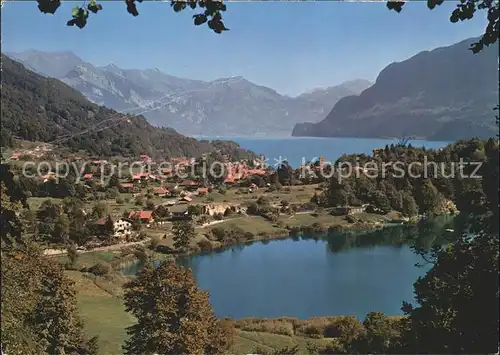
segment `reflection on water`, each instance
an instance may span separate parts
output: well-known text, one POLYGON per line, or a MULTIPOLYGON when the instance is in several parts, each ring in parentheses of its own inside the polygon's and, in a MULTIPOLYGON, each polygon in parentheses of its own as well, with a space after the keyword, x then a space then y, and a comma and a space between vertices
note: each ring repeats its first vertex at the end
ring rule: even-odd
MULTIPOLYGON (((209 254, 178 258, 179 263, 192 269, 201 288, 209 291, 216 314, 221 317, 267 317, 290 316, 302 318, 326 315, 354 315, 362 318, 368 311, 380 311, 389 314, 401 314, 400 308, 402 300, 413 301, 413 282, 428 269, 429 265, 419 268, 414 265, 423 262, 422 257, 415 252, 421 252, 435 245, 442 245, 453 240, 456 235, 444 232, 448 228, 457 229, 455 221, 450 218, 441 218, 413 226, 397 226, 371 231, 332 232, 322 236, 298 236, 272 241, 267 244, 256 242, 232 247, 209 254)), ((142 265, 135 265, 123 271, 128 274, 133 273, 142 265)))

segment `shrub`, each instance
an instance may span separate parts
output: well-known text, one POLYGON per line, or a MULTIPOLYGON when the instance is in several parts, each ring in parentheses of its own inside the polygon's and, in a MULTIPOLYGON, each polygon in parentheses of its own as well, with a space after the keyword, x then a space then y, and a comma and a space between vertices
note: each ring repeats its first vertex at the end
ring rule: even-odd
POLYGON ((246 240, 250 240, 254 239, 255 236, 254 235, 252 232, 245 232, 243 236, 244 239, 246 240))
POLYGON ((111 265, 108 263, 103 261, 99 261, 99 262, 95 264, 87 270, 91 273, 97 276, 103 276, 107 275, 111 273, 112 269, 111 265))
POLYGON ((345 216, 345 220, 349 223, 354 223, 356 222, 356 218, 350 215, 346 215, 348 216, 345 216))
POLYGON ((157 246, 156 251, 159 253, 170 254, 175 252, 176 251, 172 248, 168 246, 161 244, 157 246))
POLYGON ((67 254, 68 260, 65 266, 68 270, 75 270, 77 265, 78 256, 77 249, 75 244, 71 244, 68 248, 67 250, 67 254))
POLYGON ((216 227, 211 229, 211 233, 215 240, 219 241, 223 241, 226 236, 226 232, 224 228, 218 227, 216 227))
POLYGON ((156 237, 151 237, 148 247, 148 248, 152 250, 156 250, 157 247, 160 243, 160 238, 156 237))
POLYGON ((276 187, 273 185, 272 185, 266 189, 266 192, 272 192, 276 191, 276 187))
POLYGON ((324 336, 330 338, 337 338, 341 337, 345 339, 353 339, 359 336, 364 330, 364 326, 359 320, 354 317, 350 316, 345 316, 338 319, 327 325, 324 330, 324 336))
POLYGON ((124 199, 119 197, 117 197, 115 201, 116 201, 116 203, 120 205, 124 203, 124 199))
POLYGON ((208 222, 209 221, 209 217, 207 215, 203 215, 199 217, 197 221, 197 224, 202 225, 208 222))
POLYGON ((141 197, 140 195, 136 197, 135 200, 135 205, 140 206, 142 206, 144 201, 142 195, 141 197))
POLYGON ((257 203, 250 203, 247 208, 247 214, 254 215, 260 214, 259 213, 259 205, 258 207, 257 203))
POLYGON ((145 250, 143 250, 138 248, 133 251, 133 255, 138 259, 140 263, 145 263, 147 262, 149 257, 148 256, 145 250))
POLYGON ((226 344, 225 348, 227 349, 231 348, 234 343, 236 336, 236 330, 234 326, 234 322, 229 318, 226 318, 219 320, 219 326, 226 342, 226 344))
POLYGON ((323 228, 321 224, 317 222, 316 222, 312 224, 312 228, 316 231, 321 231, 323 228))
POLYGON ((307 336, 313 338, 319 338, 323 337, 323 327, 319 325, 313 324, 307 326, 303 329, 303 333, 307 336))
POLYGON ((197 244, 201 251, 204 252, 211 252, 213 249, 212 243, 208 240, 204 240, 206 239, 199 241, 197 244))

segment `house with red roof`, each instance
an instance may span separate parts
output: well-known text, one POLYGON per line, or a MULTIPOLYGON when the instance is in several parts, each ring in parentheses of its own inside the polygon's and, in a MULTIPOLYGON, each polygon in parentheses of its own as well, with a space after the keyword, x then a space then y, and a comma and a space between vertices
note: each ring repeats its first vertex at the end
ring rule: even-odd
POLYGON ((169 177, 173 174, 173 170, 169 168, 163 168, 161 172, 163 176, 168 177, 169 177))
POLYGON ((11 156, 11 160, 18 160, 22 153, 20 152, 13 152, 11 156))
MULTIPOLYGON (((130 219, 124 218, 119 218, 119 219, 113 222, 113 230, 114 236, 119 238, 129 236, 132 232, 132 222, 130 219)), ((101 233, 104 232, 104 228, 107 218, 100 218, 96 223, 98 229, 101 233)))
POLYGON ((88 173, 83 175, 83 180, 87 181, 92 179, 93 178, 93 174, 92 173, 88 173))
POLYGON ((164 197, 170 195, 170 194, 169 190, 163 187, 159 187, 154 189, 154 195, 161 197, 164 197))
POLYGON ((199 187, 200 184, 197 182, 190 180, 183 180, 179 186, 184 187, 184 188, 193 190, 199 187))
POLYGON ((123 192, 134 192, 132 191, 136 190, 136 185, 133 183, 122 183, 121 182, 120 187, 123 192))
POLYGON ((153 217, 152 215, 153 211, 131 211, 129 214, 129 219, 133 219, 138 217, 141 221, 143 223, 148 224, 152 222, 153 221, 153 217))
POLYGON ((208 188, 204 187, 201 187, 197 189, 197 193, 199 196, 203 196, 207 194, 208 194, 208 188))
POLYGON ((263 176, 267 174, 267 171, 264 169, 250 169, 252 170, 248 170, 248 175, 256 175, 263 176))

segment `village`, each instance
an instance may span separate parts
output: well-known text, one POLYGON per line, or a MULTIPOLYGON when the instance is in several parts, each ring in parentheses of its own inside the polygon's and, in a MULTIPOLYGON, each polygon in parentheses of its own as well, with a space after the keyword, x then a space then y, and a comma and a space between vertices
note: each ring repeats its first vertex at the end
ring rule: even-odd
MULTIPOLYGON (((335 208, 326 209, 319 207, 315 201, 325 188, 325 181, 295 181, 282 184, 276 170, 262 165, 259 161, 248 162, 232 162, 227 155, 219 165, 218 177, 199 174, 200 160, 184 157, 172 158, 168 161, 157 162, 143 153, 132 169, 110 172, 111 162, 101 159, 90 160, 85 166, 77 184, 76 189, 83 188, 85 213, 90 214, 97 204, 104 206, 105 212, 93 220, 95 237, 78 246, 80 252, 105 248, 115 249, 120 246, 157 239, 165 250, 172 251, 172 226, 175 221, 190 220, 196 226, 197 238, 194 243, 199 244, 207 241, 206 235, 212 231, 212 225, 229 230, 237 229, 251 239, 289 235, 290 229, 311 226, 325 229, 332 225, 374 223, 379 225, 390 220, 401 219, 400 215, 383 216, 367 204, 356 206, 339 205, 335 208), (107 238, 102 235, 112 236, 107 238)), ((38 184, 58 186, 64 180, 54 171, 46 171, 36 178, 38 184)), ((32 195, 28 201, 33 210, 38 210, 47 198, 32 195)), ((65 253, 65 246, 52 245, 47 247, 47 254, 65 253)), ((325 161, 322 156, 311 168, 316 171, 324 166, 325 161)), ((19 155, 12 153, 12 160, 17 160, 19 155)), ((82 160, 72 156, 73 162, 82 160)))

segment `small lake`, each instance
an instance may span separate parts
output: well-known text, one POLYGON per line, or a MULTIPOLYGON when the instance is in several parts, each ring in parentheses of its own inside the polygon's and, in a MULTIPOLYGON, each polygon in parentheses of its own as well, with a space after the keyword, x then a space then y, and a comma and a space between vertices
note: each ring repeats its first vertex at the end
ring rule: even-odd
MULTIPOLYGON (((276 317, 287 316, 301 318, 334 315, 353 315, 362 319, 369 311, 380 311, 390 315, 402 314, 400 309, 402 301, 413 301, 413 283, 428 270, 429 266, 417 267, 416 263, 424 263, 424 259, 412 250, 415 246, 425 249, 436 243, 443 244, 450 235, 444 232, 454 220, 444 219, 437 222, 427 223, 417 226, 400 226, 364 233, 337 233, 320 237, 299 237, 268 241, 233 247, 214 253, 179 258, 179 263, 192 269, 200 287, 210 292, 211 302, 217 316, 238 319, 246 317, 276 317)), ((127 274, 134 274, 141 265, 133 265, 122 271, 127 274)))

